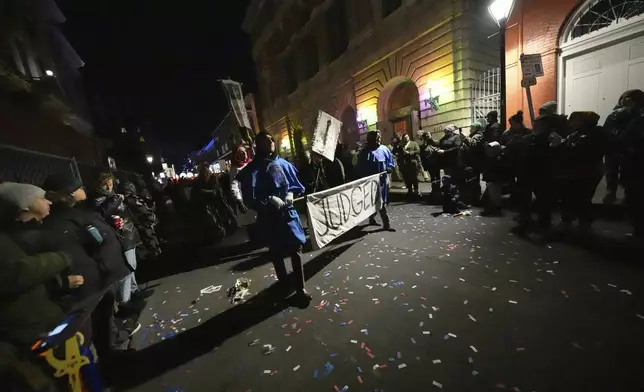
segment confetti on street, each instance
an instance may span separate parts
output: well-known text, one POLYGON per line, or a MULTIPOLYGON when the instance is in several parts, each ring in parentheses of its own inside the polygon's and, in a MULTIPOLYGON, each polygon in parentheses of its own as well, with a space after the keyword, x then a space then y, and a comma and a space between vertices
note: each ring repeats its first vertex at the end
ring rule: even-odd
MULTIPOLYGON (((444 384, 431 378, 443 379, 446 390, 493 390, 502 384, 505 390, 542 390, 545 383, 555 385, 563 372, 572 371, 566 378, 584 386, 590 376, 603 390, 644 390, 644 381, 619 377, 606 389, 600 377, 583 369, 620 365, 624 374, 636 373, 637 364, 627 359, 632 352, 644 351, 644 329, 636 327, 644 320, 643 294, 637 288, 644 274, 637 272, 622 273, 617 265, 589 258, 586 251, 559 244, 550 247, 536 246, 509 234, 512 218, 486 219, 476 216, 459 218, 427 217, 425 205, 392 206, 392 223, 399 230, 395 233, 369 232, 361 237, 303 254, 307 275, 307 289, 314 298, 309 307, 300 309, 294 301, 260 295, 277 279, 271 262, 238 255, 234 260, 162 279, 140 318, 143 328, 133 338, 132 346, 142 357, 123 373, 151 366, 164 354, 174 358, 161 344, 188 350, 181 363, 145 383, 167 392, 167 384, 198 392, 203 384, 214 390, 226 389, 255 392, 265 390, 355 391, 364 390, 383 392, 417 389, 420 384, 443 390, 444 384), (252 292, 242 304, 230 304, 223 289, 201 294, 202 287, 213 291, 212 282, 231 283, 242 277, 252 281, 252 292), (542 369, 537 378, 518 379, 524 369, 542 369), (226 376, 213 379, 213 369, 219 369, 226 376), (309 268, 319 268, 309 279, 309 268), (569 370, 568 360, 577 364, 569 370), (584 269, 580 276, 574 268, 584 269)), ((143 385, 124 389, 133 392, 146 392, 143 385)))

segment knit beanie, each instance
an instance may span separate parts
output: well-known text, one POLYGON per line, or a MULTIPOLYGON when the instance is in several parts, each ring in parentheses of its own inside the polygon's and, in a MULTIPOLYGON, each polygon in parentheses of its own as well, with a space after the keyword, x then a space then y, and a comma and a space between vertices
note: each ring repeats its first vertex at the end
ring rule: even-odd
POLYGON ((28 210, 37 200, 45 197, 45 191, 38 187, 30 184, 26 184, 9 182, 0 184, 0 200, 4 207, 12 209, 16 212, 28 210))
POLYGON ((57 173, 51 175, 47 177, 42 186, 46 191, 66 194, 70 194, 74 192, 83 186, 82 181, 70 173, 57 173))
POLYGON ((539 109, 539 114, 544 114, 546 115, 551 114, 556 114, 557 106, 557 102, 555 101, 551 101, 544 103, 539 109))

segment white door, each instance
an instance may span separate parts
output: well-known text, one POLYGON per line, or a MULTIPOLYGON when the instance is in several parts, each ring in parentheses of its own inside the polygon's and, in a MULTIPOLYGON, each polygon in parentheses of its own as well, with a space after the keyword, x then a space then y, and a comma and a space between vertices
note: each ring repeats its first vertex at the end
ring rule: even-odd
POLYGON ((575 111, 593 111, 599 114, 601 118, 599 123, 602 124, 617 102, 623 92, 630 89, 644 89, 644 37, 641 36, 624 42, 618 43, 581 55, 567 58, 564 65, 564 72, 565 86, 564 97, 565 113, 569 114, 575 111))

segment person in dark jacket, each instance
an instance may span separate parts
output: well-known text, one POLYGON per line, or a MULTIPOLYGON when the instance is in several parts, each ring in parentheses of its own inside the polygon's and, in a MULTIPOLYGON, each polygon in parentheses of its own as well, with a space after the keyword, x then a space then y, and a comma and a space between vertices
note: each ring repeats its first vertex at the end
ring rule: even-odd
POLYGON ((427 132, 422 135, 422 143, 420 147, 421 153, 421 160, 423 169, 429 173, 431 184, 431 199, 435 199, 435 196, 439 194, 441 181, 440 176, 440 164, 437 151, 439 150, 438 141, 434 140, 430 132, 427 132))
MULTIPOLYGON (((38 187, 28 184, 13 183, 7 182, 0 185, 0 198, 3 214, 3 220, 0 226, 4 232, 12 238, 26 253, 31 255, 48 252, 65 251, 75 260, 82 260, 83 252, 78 245, 70 241, 66 241, 64 237, 57 232, 45 229, 42 224, 43 220, 49 215, 51 202, 45 198, 45 191, 38 187)), ((83 275, 74 274, 67 270, 65 275, 49 282, 48 288, 50 296, 62 307, 66 308, 70 307, 78 293, 78 288, 83 285, 84 279, 83 275)))
POLYGON ((135 225, 140 235, 144 249, 156 257, 162 253, 158 237, 156 233, 156 227, 158 223, 157 217, 145 201, 145 200, 138 196, 136 187, 133 182, 126 181, 121 184, 121 192, 125 197, 124 202, 132 214, 135 225))
POLYGON ((28 255, 6 234, 0 233, 0 303, 0 380, 2 380, 3 390, 12 391, 22 391, 31 390, 38 391, 51 390, 52 381, 42 368, 33 362, 33 354, 29 349, 40 337, 53 329, 64 320, 65 314, 63 310, 50 296, 46 286, 50 281, 55 280, 68 269, 73 267, 71 257, 63 252, 53 252, 28 255))
POLYGON ((419 175, 421 169, 420 156, 420 147, 416 141, 411 140, 409 134, 404 134, 394 153, 400 166, 400 170, 406 185, 408 191, 407 194, 408 199, 420 198, 418 175, 419 175))
POLYGON ((48 284, 62 275, 73 266, 71 257, 63 252, 51 252, 29 255, 20 247, 6 233, 0 233, 0 267, 3 271, 0 275, 0 340, 9 342, 19 347, 30 347, 44 333, 53 329, 64 319, 65 314, 62 308, 52 299, 47 288, 48 284))
POLYGON ((226 202, 218 181, 214 175, 205 164, 201 164, 198 170, 198 176, 191 190, 191 199, 195 219, 201 222, 205 230, 207 240, 217 242, 221 241, 227 234, 238 227, 238 225, 232 208, 226 202))
POLYGON ((483 134, 483 125, 479 122, 473 122, 470 128, 470 133, 464 146, 464 161, 466 167, 464 171, 465 182, 464 191, 464 199, 466 203, 479 206, 482 192, 481 185, 481 174, 485 158, 485 152, 483 134))
POLYGON ((82 246, 85 252, 83 260, 83 272, 97 279, 89 285, 85 280, 85 290, 80 293, 85 298, 105 291, 105 293, 92 313, 92 321, 93 339, 101 356, 110 354, 112 350, 118 348, 140 329, 140 324, 129 321, 124 324, 116 323, 114 313, 118 282, 131 273, 119 235, 100 215, 77 204, 86 200, 86 195, 80 180, 72 176, 61 174, 48 176, 43 185, 48 192, 47 196, 53 203, 50 215, 44 220, 43 227, 63 234, 82 246))
POLYGON ((574 220, 579 219, 579 227, 583 234, 590 235, 592 220, 592 199, 602 175, 602 161, 605 150, 606 141, 602 134, 603 129, 597 126, 600 116, 593 112, 573 112, 570 116, 570 121, 571 134, 563 140, 561 155, 564 160, 561 165, 561 170, 558 176, 562 202, 562 227, 563 231, 569 231, 574 220))
POLYGON ((495 142, 500 145, 501 137, 503 130, 498 120, 498 111, 490 111, 486 117, 487 124, 483 133, 485 149, 489 152, 485 154, 482 180, 486 182, 485 201, 485 206, 482 215, 487 216, 498 216, 502 215, 502 184, 504 176, 504 167, 502 163, 502 155, 496 153, 497 148, 495 142))
POLYGON ((443 213, 452 214, 457 214, 469 208, 460 198, 460 193, 457 187, 452 183, 452 179, 450 175, 444 175, 442 178, 442 184, 441 191, 443 199, 442 203, 443 205, 443 213))
POLYGON ((97 186, 94 190, 89 200, 90 206, 107 222, 119 233, 121 242, 127 262, 132 272, 120 281, 119 286, 118 300, 122 305, 128 303, 132 298, 132 294, 140 292, 136 281, 135 273, 137 266, 136 251, 136 247, 141 244, 139 233, 134 223, 132 214, 124 203, 124 196, 114 192, 114 179, 111 173, 100 173, 97 186))
POLYGON ((440 139, 438 153, 440 157, 441 166, 446 174, 449 174, 455 182, 458 182, 460 177, 460 171, 462 168, 461 155, 462 139, 458 132, 456 125, 449 125, 444 128, 445 135, 440 139))
POLYGON ((522 158, 517 164, 517 201, 519 208, 518 226, 514 231, 521 235, 526 234, 530 228, 531 221, 532 193, 536 195, 536 205, 538 209, 540 230, 544 231, 550 227, 552 210, 555 199, 554 184, 554 174, 562 139, 553 129, 558 129, 557 116, 553 115, 541 115, 535 121, 532 135, 525 136, 514 145, 520 150, 516 154, 522 158))
MULTIPOLYGON (((315 153, 313 153, 315 157, 314 159, 317 159, 320 165, 321 169, 321 175, 323 178, 327 189, 335 187, 344 184, 346 180, 346 176, 344 166, 336 153, 333 162, 320 155, 315 153)), ((324 189, 318 189, 319 192, 324 189)))

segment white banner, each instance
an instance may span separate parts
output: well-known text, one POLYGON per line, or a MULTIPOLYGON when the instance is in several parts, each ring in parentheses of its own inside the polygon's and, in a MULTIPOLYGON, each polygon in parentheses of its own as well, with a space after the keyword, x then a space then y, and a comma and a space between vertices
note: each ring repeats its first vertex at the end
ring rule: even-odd
POLYGON ((333 161, 335 157, 335 152, 338 140, 341 130, 342 122, 328 114, 320 110, 318 114, 317 121, 313 136, 312 150, 328 159, 328 160, 333 161))
POLYGON ((309 230, 311 239, 314 249, 319 249, 379 211, 382 206, 380 187, 380 173, 333 188, 307 196, 307 203, 309 230))
POLYGON ((247 129, 251 129, 251 127, 244 101, 241 83, 231 80, 220 80, 228 97, 231 107, 239 125, 239 126, 247 129))

